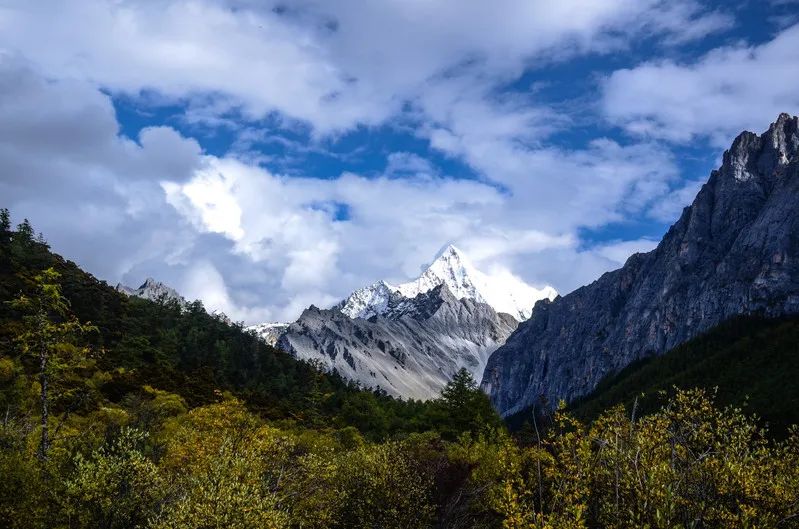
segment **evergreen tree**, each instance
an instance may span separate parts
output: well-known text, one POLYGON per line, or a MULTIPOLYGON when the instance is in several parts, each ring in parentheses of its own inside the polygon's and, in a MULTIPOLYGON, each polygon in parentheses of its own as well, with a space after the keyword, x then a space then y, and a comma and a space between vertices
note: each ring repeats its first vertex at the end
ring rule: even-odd
POLYGON ((501 427, 501 420, 493 409, 487 396, 479 388, 476 382, 467 369, 461 368, 441 392, 441 403, 446 416, 445 420, 448 427, 443 430, 455 435, 464 432, 470 432, 476 434, 496 429, 501 427))
POLYGON ((19 224, 17 228, 17 232, 16 236, 23 242, 32 242, 34 239, 35 232, 31 224, 27 218, 25 218, 22 223, 19 224))
POLYGON ((35 241, 39 244, 49 248, 49 246, 42 232, 40 232, 36 237, 35 241))
POLYGON ((38 373, 40 388, 40 412, 41 430, 38 456, 42 460, 46 460, 51 441, 49 431, 50 395, 49 391, 52 377, 55 371, 65 368, 64 362, 77 361, 86 353, 85 349, 75 348, 73 344, 77 336, 93 328, 80 323, 70 311, 68 302, 62 294, 61 287, 58 281, 60 274, 50 267, 34 277, 34 294, 30 297, 23 294, 10 302, 11 306, 22 313, 23 332, 17 337, 23 353, 36 355, 38 362, 38 373))
POLYGON ((0 211, 0 234, 4 235, 10 233, 11 229, 10 213, 7 208, 2 208, 0 211))
POLYGON ((0 211, 0 268, 8 266, 9 254, 9 248, 12 236, 10 214, 8 208, 2 208, 0 211))

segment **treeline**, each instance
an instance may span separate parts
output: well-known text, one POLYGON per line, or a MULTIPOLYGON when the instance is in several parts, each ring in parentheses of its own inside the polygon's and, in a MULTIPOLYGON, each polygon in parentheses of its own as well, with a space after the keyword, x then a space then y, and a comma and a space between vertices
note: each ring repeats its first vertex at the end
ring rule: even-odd
POLYGON ((678 392, 662 407, 645 416, 615 406, 587 425, 562 410, 550 417, 546 430, 538 422, 511 437, 467 372, 462 370, 434 402, 405 402, 352 386, 269 347, 240 328, 207 314, 198 303, 188 307, 126 298, 54 254, 26 222, 13 231, 6 210, 0 220, 0 527, 25 528, 453 528, 799 527, 799 431, 791 429, 782 441, 771 440, 756 420, 735 408, 715 406, 713 395, 701 390, 678 392))

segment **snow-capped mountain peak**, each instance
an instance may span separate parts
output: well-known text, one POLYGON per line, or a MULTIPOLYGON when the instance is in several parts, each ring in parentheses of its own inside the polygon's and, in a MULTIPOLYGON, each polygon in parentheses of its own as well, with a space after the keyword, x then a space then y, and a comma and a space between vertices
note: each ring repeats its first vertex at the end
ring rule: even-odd
POLYGON ((246 330, 253 332, 267 343, 270 345, 275 346, 279 338, 286 330, 290 324, 281 322, 269 322, 255 325, 247 327, 246 330))
POLYGON ((481 297, 474 279, 480 274, 471 264, 463 252, 453 245, 449 245, 444 249, 420 276, 416 279, 398 286, 397 290, 405 297, 412 298, 423 292, 427 292, 444 283, 457 298, 468 298, 483 302, 482 295, 481 297))
POLYGON ((348 298, 341 303, 338 307, 342 312, 351 318, 360 318, 367 319, 375 315, 382 314, 388 309, 390 301, 399 294, 397 292, 397 287, 390 285, 384 281, 380 280, 368 286, 360 288, 352 293, 348 298))
POLYGON ((520 321, 528 318, 536 301, 545 298, 554 299, 558 293, 550 286, 538 289, 527 284, 507 271, 501 270, 491 275, 485 274, 474 267, 465 253, 453 245, 447 245, 419 277, 411 281, 395 286, 384 281, 380 281, 356 291, 338 305, 338 309, 351 318, 366 318, 386 312, 392 301, 404 298, 409 299, 433 289, 442 284, 446 285, 452 294, 459 299, 466 298, 491 305, 496 311, 510 314, 520 321))
POLYGON ((129 296, 135 296, 153 301, 157 301, 162 299, 171 300, 177 300, 183 305, 187 304, 186 300, 174 289, 161 282, 157 281, 149 276, 139 287, 135 289, 124 285, 120 283, 116 286, 116 290, 129 296))

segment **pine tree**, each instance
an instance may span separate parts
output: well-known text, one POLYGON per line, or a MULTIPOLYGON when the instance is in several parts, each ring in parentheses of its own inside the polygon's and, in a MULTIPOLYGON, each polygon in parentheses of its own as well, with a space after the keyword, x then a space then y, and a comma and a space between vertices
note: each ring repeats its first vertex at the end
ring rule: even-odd
POLYGON ((70 313, 68 301, 62 294, 61 286, 58 282, 60 274, 50 267, 34 277, 34 292, 32 296, 22 294, 10 302, 11 307, 23 313, 23 332, 17 337, 23 353, 35 355, 38 359, 40 391, 41 434, 38 457, 43 461, 47 459, 51 441, 49 429, 50 397, 50 386, 54 371, 53 360, 58 360, 57 367, 64 369, 64 363, 77 362, 86 354, 86 348, 75 348, 73 344, 78 336, 95 328, 81 323, 70 313))
POLYGON ((48 248, 49 248, 49 243, 48 245, 47 241, 42 232, 39 232, 35 239, 37 243, 48 248))
POLYGON ((30 242, 34 240, 35 232, 31 224, 27 218, 25 218, 22 223, 19 224, 17 228, 17 237, 21 240, 25 242, 30 242))
POLYGON ((454 376, 452 380, 448 383, 442 391, 441 395, 448 408, 455 410, 463 410, 470 405, 473 398, 473 394, 477 389, 477 383, 469 372, 465 368, 461 368, 454 376))
POLYGON ((11 240, 12 233, 11 228, 10 211, 6 208, 2 208, 0 211, 0 260, 8 257, 7 251, 11 240))
POLYGON ((10 211, 6 208, 2 208, 0 211, 0 233, 5 234, 10 232, 11 230, 10 211))
POLYGON ((451 381, 446 385, 441 394, 441 401, 451 433, 456 435, 462 432, 469 432, 476 434, 490 430, 494 430, 501 427, 501 421, 493 409, 487 396, 479 388, 476 382, 467 369, 463 368, 456 373, 451 381))

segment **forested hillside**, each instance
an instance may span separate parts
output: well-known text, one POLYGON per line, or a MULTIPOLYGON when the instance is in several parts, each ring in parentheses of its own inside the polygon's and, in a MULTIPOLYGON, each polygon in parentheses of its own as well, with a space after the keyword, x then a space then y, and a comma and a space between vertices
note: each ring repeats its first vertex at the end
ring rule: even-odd
MULTIPOLYGON (((90 322, 96 329, 81 337, 90 350, 91 365, 84 375, 96 370, 104 375, 90 387, 72 388, 97 405, 97 398, 116 404, 133 395, 141 396, 145 385, 176 393, 191 407, 218 401, 218 391, 227 391, 246 402, 248 408, 265 418, 290 420, 309 426, 323 424, 328 427, 354 426, 369 438, 378 439, 390 434, 428 430, 433 422, 440 424, 442 419, 435 406, 393 399, 377 392, 365 391, 347 383, 334 374, 326 374, 267 345, 239 325, 231 325, 220 318, 207 313, 200 302, 193 302, 185 311, 174 299, 157 303, 121 294, 105 283, 84 272, 73 263, 50 252, 43 238, 36 235, 27 220, 11 233, 8 219, 4 221, 0 267, 0 299, 7 301, 34 288, 34 275, 50 267, 59 274, 58 282, 72 314, 81 322, 90 322)), ((0 305, 0 343, 4 351, 12 351, 18 334, 20 314, 6 302, 0 305)))
POLYGON ((586 419, 595 418, 610 406, 623 402, 630 410, 635 402, 638 413, 650 413, 656 410, 675 387, 686 388, 700 387, 716 393, 718 403, 739 406, 749 413, 755 413, 775 433, 785 433, 791 425, 799 423, 799 386, 796 382, 799 377, 799 318, 764 319, 756 317, 741 317, 722 324, 711 331, 678 347, 662 356, 647 359, 630 366, 618 374, 603 381, 592 394, 574 403, 569 407, 580 417, 586 419))
POLYGON ((237 326, 207 314, 198 302, 183 310, 178 304, 127 298, 51 252, 26 221, 12 231, 8 211, 1 210, 0 223, 0 526, 19 528, 397 528, 795 527, 799 518, 799 432, 791 430, 782 441, 772 441, 755 420, 734 409, 718 407, 703 390, 678 392, 654 413, 632 419, 622 407, 612 407, 587 426, 560 410, 546 428, 536 423, 516 437, 509 435, 468 372, 462 369, 444 389, 440 398, 427 403, 401 401, 348 385, 260 342, 237 326))
MULTIPOLYGON (((702 388, 714 394, 718 404, 741 407, 746 413, 757 415, 761 424, 768 426, 772 435, 783 436, 792 425, 799 423, 799 386, 795 382, 799 376, 799 317, 771 318, 747 316, 733 319, 661 356, 645 358, 630 365, 618 373, 604 379, 592 393, 569 404, 569 410, 581 419, 591 421, 613 406, 623 404, 628 412, 643 415, 657 411, 678 389, 702 388)), ((517 430, 532 421, 532 414, 535 408, 531 408, 505 419, 512 429, 517 430)))

